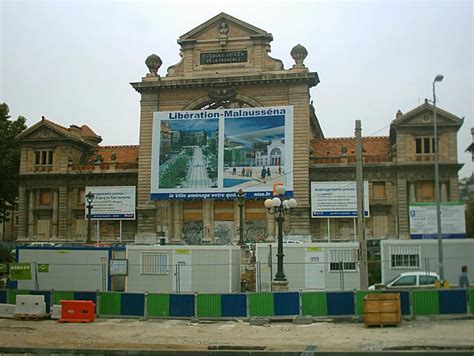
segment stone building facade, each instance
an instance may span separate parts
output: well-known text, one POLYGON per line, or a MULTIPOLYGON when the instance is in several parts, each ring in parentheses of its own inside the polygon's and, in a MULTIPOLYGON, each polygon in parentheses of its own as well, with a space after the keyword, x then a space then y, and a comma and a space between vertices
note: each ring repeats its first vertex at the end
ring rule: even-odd
MULTIPOLYGON (((181 61, 167 68, 166 73, 161 69, 162 62, 158 55, 151 55, 145 60, 149 71, 139 82, 130 83, 140 94, 140 140, 138 146, 100 146, 101 138, 86 126, 65 128, 45 119, 24 131, 18 138, 21 143, 21 174, 17 231, 19 241, 83 241, 85 237, 84 186, 133 185, 137 186, 137 220, 123 225, 128 237, 138 241, 163 234, 170 243, 225 243, 238 239, 239 215, 238 202, 233 200, 150 200, 151 181, 152 133, 153 112, 162 111, 199 110, 223 108, 293 106, 294 195, 299 205, 285 221, 284 233, 315 241, 328 239, 327 222, 311 218, 310 181, 355 180, 354 138, 325 138, 310 98, 310 89, 319 83, 318 74, 309 70, 303 63, 308 51, 298 44, 289 52, 295 63, 290 69, 285 69, 282 62, 269 56, 272 34, 222 12, 179 38, 181 61)), ((406 114, 397 113, 388 137, 367 137, 363 139, 366 178, 370 183, 370 217, 367 221, 368 238, 408 238, 408 204, 412 201, 428 201, 433 199, 432 105, 426 102, 406 114)), ((458 165, 456 153, 456 134, 463 120, 438 108, 440 139, 440 168, 443 200, 457 200, 459 196, 457 180, 458 165)), ((244 206, 246 234, 252 240, 273 241, 277 232, 274 217, 267 212, 261 199, 247 199, 244 206)), ((347 219, 329 221, 332 240, 349 240, 354 238, 354 221, 347 219)), ((101 240, 117 241, 117 221, 101 224, 101 240)), ((174 134, 168 131, 165 144, 170 144, 174 134)))
MULTIPOLYGON (((426 99, 423 104, 404 114, 398 110, 395 119, 391 122, 389 137, 365 137, 362 141, 364 160, 364 179, 369 182, 370 217, 366 219, 366 234, 369 239, 397 238, 410 239, 408 211, 410 203, 423 203, 434 202, 434 157, 433 107, 426 99)), ((313 153, 310 159, 310 181, 348 181, 355 180, 355 138, 314 138, 312 142, 313 153)), ((437 107, 440 185, 441 202, 460 201, 459 190, 458 171, 462 166, 457 159, 457 133, 464 120, 437 107)), ((356 230, 352 219, 330 219, 329 228, 327 219, 313 219, 317 221, 312 224, 312 238, 318 240, 326 240, 332 236, 332 240, 347 240, 354 239, 356 230)))
MULTIPOLYGON (((292 68, 285 70, 281 61, 272 58, 269 54, 272 34, 226 14, 222 13, 178 38, 181 49, 182 61, 168 68, 165 77, 158 73, 162 63, 157 55, 150 56, 147 61, 150 73, 132 85, 141 95, 138 189, 138 234, 156 234, 158 224, 172 243, 180 243, 187 238, 182 233, 192 229, 193 221, 202 234, 202 241, 211 243, 220 237, 214 233, 221 226, 232 232, 238 231, 238 202, 205 200, 199 201, 150 201, 152 141, 152 128, 153 112, 160 111, 195 110, 246 107, 265 107, 291 105, 294 109, 294 195, 300 205, 288 221, 286 228, 296 234, 310 236, 310 221, 307 217, 310 201, 308 195, 310 141, 314 134, 322 135, 311 107, 309 89, 319 83, 318 73, 310 72, 303 63, 308 51, 301 45, 294 46, 291 55, 295 61, 292 68)), ((266 212, 262 199, 245 202, 245 220, 272 241, 275 235, 274 217, 266 212)))
MULTIPOLYGON (((111 186, 118 185, 137 186, 138 156, 137 146, 98 146, 102 139, 88 127, 72 125, 67 129, 43 117, 41 121, 22 132, 18 137, 21 147, 20 184, 17 217, 17 241, 22 242, 50 241, 55 242, 77 242, 86 240, 87 223, 85 216, 85 186, 111 186)), ((118 221, 101 221, 98 232, 102 240, 117 242, 120 234, 118 221)), ((136 221, 124 221, 122 229, 124 239, 133 240, 136 232, 136 221)), ((96 222, 94 222, 94 237, 97 230, 96 222)))

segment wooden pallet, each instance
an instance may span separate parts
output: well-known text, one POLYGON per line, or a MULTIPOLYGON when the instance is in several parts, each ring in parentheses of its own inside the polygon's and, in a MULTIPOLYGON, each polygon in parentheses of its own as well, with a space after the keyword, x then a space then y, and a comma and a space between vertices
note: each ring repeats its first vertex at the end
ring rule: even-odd
POLYGON ((51 314, 47 313, 43 314, 14 314, 14 319, 19 320, 32 321, 36 321, 48 319, 50 318, 51 314))

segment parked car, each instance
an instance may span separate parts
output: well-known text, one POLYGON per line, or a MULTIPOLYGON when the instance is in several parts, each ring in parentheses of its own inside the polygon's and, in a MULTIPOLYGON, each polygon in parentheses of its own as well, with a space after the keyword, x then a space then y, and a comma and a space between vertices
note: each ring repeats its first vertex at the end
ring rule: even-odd
POLYGON ((414 271, 412 272, 406 272, 402 273, 390 280, 384 283, 377 284, 369 286, 369 290, 384 289, 394 289, 417 288, 427 288, 434 287, 436 281, 439 280, 439 274, 432 272, 414 271))

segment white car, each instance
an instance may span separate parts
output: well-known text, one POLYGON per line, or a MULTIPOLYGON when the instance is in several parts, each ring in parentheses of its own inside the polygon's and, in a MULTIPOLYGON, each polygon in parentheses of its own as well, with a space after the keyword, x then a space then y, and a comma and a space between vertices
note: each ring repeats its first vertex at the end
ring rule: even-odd
POLYGON ((384 289, 394 289, 417 288, 427 288, 434 287, 436 281, 439 280, 439 274, 432 272, 414 271, 412 272, 406 272, 402 273, 390 280, 385 283, 377 284, 369 286, 369 290, 384 289))

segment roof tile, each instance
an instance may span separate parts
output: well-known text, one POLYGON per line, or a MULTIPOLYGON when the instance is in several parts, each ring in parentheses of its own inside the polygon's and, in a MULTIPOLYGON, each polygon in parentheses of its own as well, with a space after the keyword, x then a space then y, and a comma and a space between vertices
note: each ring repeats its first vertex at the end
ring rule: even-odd
MULTIPOLYGON (((341 157, 348 157, 355 156, 355 137, 340 137, 338 138, 317 138, 312 140, 311 144, 313 151, 313 157, 316 158, 341 157)), ((388 136, 375 136, 373 137, 362 137, 362 144, 365 157, 372 156, 384 157, 389 162, 390 150, 390 140, 388 136)))
POLYGON ((90 159, 91 163, 96 161, 98 155, 101 155, 102 159, 102 163, 138 163, 139 145, 118 145, 116 146, 103 146, 94 151, 90 159), (114 153, 116 157, 115 160, 111 158, 114 153))

